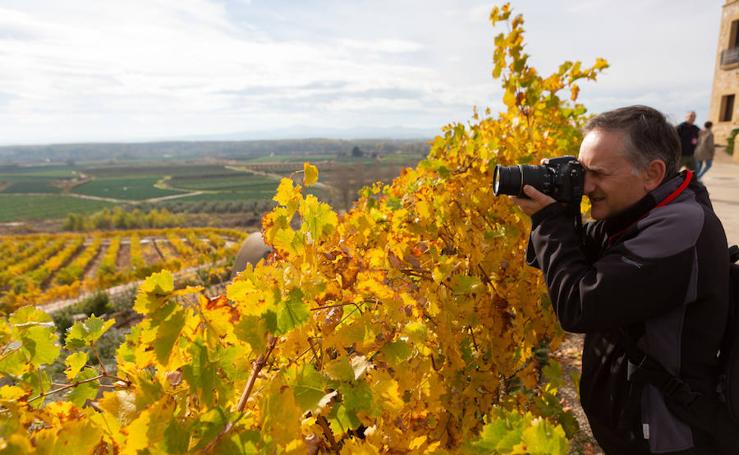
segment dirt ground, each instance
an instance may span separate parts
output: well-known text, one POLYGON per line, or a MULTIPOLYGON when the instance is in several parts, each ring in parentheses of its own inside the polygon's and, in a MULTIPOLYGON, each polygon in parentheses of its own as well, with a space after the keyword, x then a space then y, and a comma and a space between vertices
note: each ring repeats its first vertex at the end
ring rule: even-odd
POLYGON ((573 439, 570 448, 570 453, 574 455, 603 455, 602 451, 594 439, 586 417, 579 403, 578 387, 575 381, 579 376, 581 369, 581 354, 584 335, 568 333, 563 343, 553 356, 561 365, 565 384, 559 389, 558 394, 565 407, 571 410, 579 423, 580 429, 573 439))

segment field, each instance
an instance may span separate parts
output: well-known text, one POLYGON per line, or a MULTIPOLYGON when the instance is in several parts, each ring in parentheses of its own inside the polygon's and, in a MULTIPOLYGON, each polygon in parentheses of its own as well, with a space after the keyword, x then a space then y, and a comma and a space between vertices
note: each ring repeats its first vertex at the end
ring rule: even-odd
POLYGON ((104 198, 110 198, 124 200, 142 200, 180 194, 182 192, 154 187, 159 180, 159 177, 122 177, 120 178, 103 178, 90 181, 74 188, 74 193, 104 198))
POLYGON ((350 157, 346 154, 326 153, 264 153, 259 155, 229 160, 214 158, 172 161, 163 156, 152 156, 150 161, 107 162, 38 164, 25 166, 15 165, 0 166, 0 223, 48 220, 48 226, 60 226, 70 213, 87 214, 118 205, 126 210, 141 210, 164 209, 194 217, 187 225, 232 226, 251 228, 275 204, 272 200, 281 178, 290 176, 300 181, 303 163, 308 160, 319 168, 319 184, 308 191, 340 210, 347 208, 361 187, 379 181, 389 183, 405 166, 413 166, 422 156, 418 153, 387 153, 381 156, 350 157), (220 225, 217 217, 228 213, 230 217, 220 225), (203 215, 215 215, 212 220, 204 220, 203 215))
POLYGON ((177 229, 114 231, 106 232, 1 236, 0 241, 0 308, 6 311, 24 304, 41 304, 60 299, 73 298, 82 292, 105 288, 141 279, 161 269, 176 271, 186 268, 209 264, 209 271, 218 271, 217 264, 228 264, 246 235, 243 231, 224 229, 177 229))
POLYGON ((109 202, 94 200, 88 200, 70 196, 60 195, 39 195, 17 194, 0 194, 0 222, 32 221, 59 218, 64 218, 70 213, 91 213, 115 205, 109 202))
POLYGON ((168 183, 171 187, 179 189, 201 191, 199 190, 216 191, 244 191, 261 193, 268 192, 274 193, 279 183, 279 181, 273 177, 264 176, 243 172, 235 172, 224 174, 217 174, 190 176, 177 176, 169 180, 168 183))

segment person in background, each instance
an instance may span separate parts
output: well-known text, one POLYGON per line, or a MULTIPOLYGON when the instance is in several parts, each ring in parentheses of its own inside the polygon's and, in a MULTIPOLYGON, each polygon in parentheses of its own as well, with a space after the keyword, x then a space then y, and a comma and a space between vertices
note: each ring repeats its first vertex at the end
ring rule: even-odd
POLYGON ((678 125, 676 129, 680 139, 681 151, 681 160, 680 165, 695 171, 695 162, 694 153, 698 141, 700 130, 694 123, 696 118, 696 115, 694 111, 689 111, 686 116, 686 120, 678 125))
POLYGON ((696 162, 696 178, 700 180, 704 174, 711 168, 715 153, 714 137, 711 130, 713 123, 707 120, 704 125, 704 129, 700 132, 698 144, 696 148, 694 157, 696 162))

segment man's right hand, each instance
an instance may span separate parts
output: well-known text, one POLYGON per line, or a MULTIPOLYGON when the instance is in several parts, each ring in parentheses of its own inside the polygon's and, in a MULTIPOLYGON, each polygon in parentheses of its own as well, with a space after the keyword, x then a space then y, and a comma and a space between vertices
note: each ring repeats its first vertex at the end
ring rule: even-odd
POLYGON ((525 213, 530 216, 542 209, 556 202, 556 200, 549 196, 539 191, 530 185, 524 185, 523 192, 529 198, 511 197, 511 198, 522 210, 525 213))

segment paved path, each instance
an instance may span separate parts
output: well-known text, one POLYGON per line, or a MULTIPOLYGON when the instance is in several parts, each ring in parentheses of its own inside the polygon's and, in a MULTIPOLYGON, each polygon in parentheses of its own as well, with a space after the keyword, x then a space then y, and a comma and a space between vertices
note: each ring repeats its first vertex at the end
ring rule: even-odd
POLYGON ((713 166, 705 175, 702 180, 708 189, 715 211, 721 220, 726 233, 729 245, 739 244, 739 162, 734 161, 719 148, 713 166))

